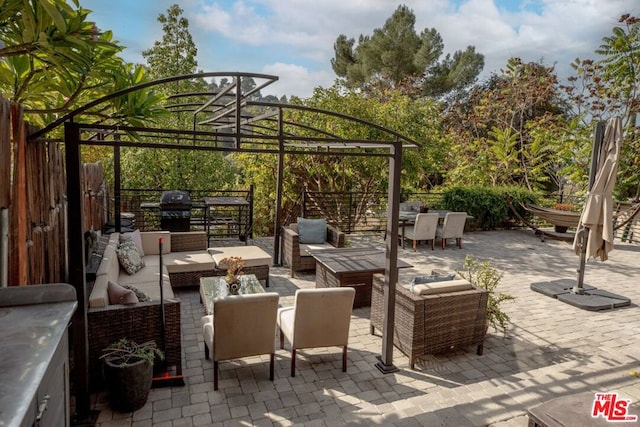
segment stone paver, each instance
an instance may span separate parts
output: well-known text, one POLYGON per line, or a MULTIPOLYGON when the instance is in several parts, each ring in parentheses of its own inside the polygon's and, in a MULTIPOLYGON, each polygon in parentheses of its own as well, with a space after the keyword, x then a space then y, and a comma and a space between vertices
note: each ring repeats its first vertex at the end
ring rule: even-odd
MULTIPOLYGON (((400 257, 415 267, 401 270, 400 281, 408 283, 413 275, 427 273, 433 268, 459 270, 467 254, 481 261, 488 260, 505 274, 498 290, 515 296, 516 300, 502 306, 512 320, 506 336, 490 329, 481 356, 477 356, 474 348, 424 358, 412 371, 408 365, 408 358, 395 348, 393 362, 401 371, 384 375, 374 367, 382 347, 381 336, 369 334, 369 307, 354 309, 351 325, 348 372, 341 373, 340 349, 319 349, 299 351, 296 378, 289 377, 290 353, 277 344, 275 382, 268 381, 268 357, 257 357, 221 363, 220 390, 213 391, 213 363, 204 359, 204 349, 199 325, 202 312, 197 289, 176 290, 182 304, 184 366, 186 387, 152 390, 146 406, 131 415, 111 412, 105 394, 93 395, 94 409, 100 410, 98 427, 117 426, 298 425, 327 426, 340 424, 410 426, 468 426, 523 427, 527 425, 527 409, 554 397, 586 391, 616 391, 632 400, 632 405, 639 407, 640 380, 629 375, 632 369, 640 370, 640 341, 636 335, 640 322, 640 247, 617 242, 608 262, 588 260, 584 282, 631 298, 632 306, 596 312, 582 310, 529 290, 530 283, 564 278, 574 279, 579 260, 568 243, 550 240, 542 242, 529 231, 513 231, 474 232, 465 234, 463 250, 449 244, 445 251, 422 244, 415 253, 409 248, 398 251, 400 257)), ((315 287, 314 274, 301 274, 291 279, 287 267, 272 267, 269 290, 280 293, 282 306, 292 305, 295 289, 315 287)), ((380 236, 348 236, 350 246, 386 247, 380 236)), ((264 238, 251 242, 272 253, 273 238, 264 238)))

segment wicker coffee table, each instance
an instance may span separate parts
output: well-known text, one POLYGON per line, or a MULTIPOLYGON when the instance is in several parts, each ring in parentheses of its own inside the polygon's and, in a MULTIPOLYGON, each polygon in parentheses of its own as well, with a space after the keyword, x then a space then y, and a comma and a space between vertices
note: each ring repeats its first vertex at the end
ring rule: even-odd
MULTIPOLYGON (((311 252, 316 261, 316 288, 349 286, 355 288, 356 292, 354 303, 354 308, 371 305, 373 274, 385 272, 385 252, 374 248, 341 248, 339 249, 325 249, 311 252)), ((397 263, 397 268, 408 268, 413 266, 399 259, 397 263)))

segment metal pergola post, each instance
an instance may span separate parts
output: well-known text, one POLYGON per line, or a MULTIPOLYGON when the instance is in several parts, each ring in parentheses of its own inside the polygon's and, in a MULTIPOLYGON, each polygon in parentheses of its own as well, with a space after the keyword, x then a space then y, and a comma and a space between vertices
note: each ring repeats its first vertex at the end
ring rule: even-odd
POLYGON ((74 366, 74 385, 76 402, 75 406, 76 410, 75 418, 79 421, 88 419, 90 415, 89 363, 87 306, 88 296, 86 291, 85 258, 83 223, 83 217, 82 170, 80 151, 80 128, 78 124, 72 123, 65 123, 65 158, 67 174, 68 235, 69 282, 76 290, 78 305, 72 319, 72 327, 74 366))
POLYGON ((395 312, 395 293, 398 277, 397 261, 398 247, 397 241, 399 217, 399 202, 401 181, 402 145, 399 141, 392 146, 392 156, 389 160, 389 179, 387 217, 387 232, 385 262, 385 280, 383 296, 384 314, 382 337, 382 354, 375 366, 383 373, 391 373, 399 370, 393 364, 393 347, 395 312))
POLYGON ((282 197, 283 182, 284 176, 284 155, 283 124, 283 114, 282 110, 279 110, 278 119, 278 133, 279 137, 278 144, 278 163, 277 174, 276 193, 275 208, 274 231, 273 254, 272 261, 273 265, 280 265, 280 232, 282 197))

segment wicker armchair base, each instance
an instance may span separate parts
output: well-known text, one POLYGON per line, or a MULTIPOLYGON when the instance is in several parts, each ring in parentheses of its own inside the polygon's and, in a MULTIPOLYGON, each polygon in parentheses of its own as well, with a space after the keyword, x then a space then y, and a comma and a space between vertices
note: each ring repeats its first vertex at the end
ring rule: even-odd
MULTIPOLYGON (((481 289, 420 296, 401 286, 397 286, 394 325, 394 345, 409 357, 410 368, 414 369, 416 359, 431 354, 437 354, 473 345, 477 346, 477 354, 481 356, 487 327, 486 321, 488 292, 481 289)), ((371 334, 375 329, 382 330, 384 318, 384 277, 375 274, 372 289, 371 316, 371 334)))

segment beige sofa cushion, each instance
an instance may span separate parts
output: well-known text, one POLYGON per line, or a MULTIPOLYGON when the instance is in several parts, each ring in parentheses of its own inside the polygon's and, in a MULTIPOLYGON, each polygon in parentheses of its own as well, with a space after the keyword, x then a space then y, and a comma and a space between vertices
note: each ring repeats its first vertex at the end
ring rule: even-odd
MULTIPOLYGON (((131 285, 135 286, 136 283, 140 282, 155 281, 155 283, 159 283, 159 266, 145 266, 139 271, 133 275, 128 275, 123 269, 118 278, 118 283, 123 284, 131 285)), ((169 280, 168 272, 166 266, 163 266, 163 280, 169 280)))
POLYGON ((96 273, 97 276, 109 273, 116 275, 112 277, 117 277, 119 270, 119 266, 118 262, 114 263, 110 262, 104 262, 107 260, 113 260, 117 261, 117 257, 116 250, 119 244, 119 233, 112 233, 107 244, 103 253, 103 257, 101 262, 96 273))
POLYGON ((417 295, 428 295, 462 291, 473 289, 471 283, 464 279, 459 279, 457 280, 452 280, 414 285, 413 289, 413 293, 417 295))
MULTIPOLYGON (((145 282, 140 282, 129 285, 135 287, 141 291, 149 297, 151 301, 160 301, 160 289, 158 281, 149 281, 145 282)), ((163 287, 164 299, 171 299, 175 297, 174 293, 168 280, 163 280, 163 287)))
POLYGON ((117 283, 120 271, 120 265, 117 257, 116 250, 119 243, 119 233, 112 233, 103 253, 103 257, 96 273, 96 279, 91 293, 89 299, 89 307, 103 307, 109 305, 108 284, 109 281, 117 283))
POLYGON ((171 252, 171 235, 169 231, 152 231, 150 232, 141 232, 140 235, 145 257, 145 259, 147 255, 159 255, 159 239, 161 236, 163 240, 162 244, 162 248, 163 254, 167 254, 171 252))
POLYGON ((109 278, 108 280, 107 274, 103 274, 96 277, 92 291, 89 298, 89 307, 104 307, 109 305, 108 286, 109 278))
POLYGON ((195 251, 191 252, 173 252, 163 256, 163 263, 166 267, 169 273, 179 273, 205 271, 215 269, 215 263, 211 256, 205 251, 195 251))
POLYGON ((207 250, 214 262, 217 268, 222 270, 228 268, 225 264, 221 262, 224 258, 235 256, 233 257, 241 257, 247 267, 251 267, 262 266, 271 264, 271 256, 259 247, 258 246, 249 246, 222 247, 208 248, 207 250))

